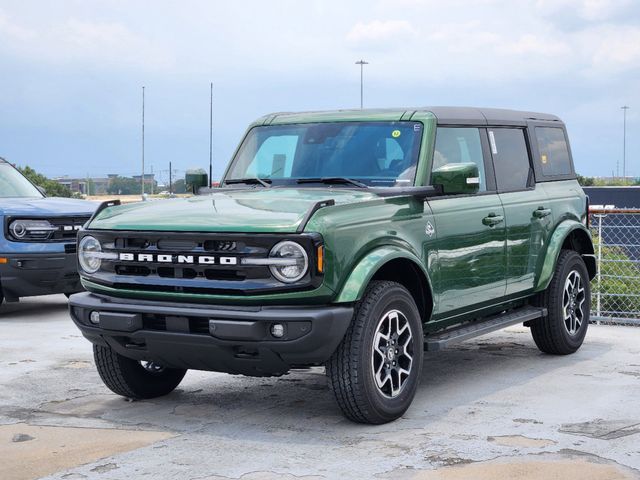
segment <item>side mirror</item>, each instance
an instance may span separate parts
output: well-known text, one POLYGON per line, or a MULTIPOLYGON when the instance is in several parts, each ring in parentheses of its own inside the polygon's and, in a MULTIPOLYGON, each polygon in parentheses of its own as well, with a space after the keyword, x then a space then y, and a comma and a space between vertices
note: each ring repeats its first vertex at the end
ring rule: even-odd
POLYGON ((37 190, 45 197, 47 196, 45 188, 44 188, 40 186, 36 186, 37 190))
POLYGON ((476 163, 452 163, 443 166, 433 171, 431 181, 432 185, 440 185, 444 195, 459 194, 473 194, 478 192, 480 185, 479 171, 476 163))

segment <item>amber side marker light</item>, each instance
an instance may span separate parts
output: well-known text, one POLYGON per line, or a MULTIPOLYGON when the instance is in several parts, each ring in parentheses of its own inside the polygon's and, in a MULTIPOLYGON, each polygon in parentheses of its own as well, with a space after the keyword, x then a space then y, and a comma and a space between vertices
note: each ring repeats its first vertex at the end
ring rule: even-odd
POLYGON ((8 258, 4 257, 0 257, 0 264, 7 264, 8 262, 8 258))
POLYGON ((324 265, 324 247, 322 246, 318 246, 317 249, 317 269, 319 273, 323 273, 324 265))

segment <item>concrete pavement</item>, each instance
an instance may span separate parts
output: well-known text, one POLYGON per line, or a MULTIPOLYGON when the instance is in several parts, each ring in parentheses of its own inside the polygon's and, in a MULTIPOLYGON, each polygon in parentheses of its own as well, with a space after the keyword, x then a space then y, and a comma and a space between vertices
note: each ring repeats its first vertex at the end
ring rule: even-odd
POLYGON ((167 397, 133 403, 112 394, 102 384, 94 368, 90 344, 84 340, 67 317, 65 296, 26 299, 20 304, 2 305, 0 315, 0 480, 40 478, 61 479, 264 479, 411 479, 506 478, 539 479, 640 479, 640 328, 591 325, 584 348, 567 358, 542 355, 536 348, 527 329, 519 326, 426 356, 422 383, 413 405, 404 418, 384 426, 354 425, 343 418, 334 403, 321 367, 276 378, 259 379, 190 371, 176 391, 167 397))

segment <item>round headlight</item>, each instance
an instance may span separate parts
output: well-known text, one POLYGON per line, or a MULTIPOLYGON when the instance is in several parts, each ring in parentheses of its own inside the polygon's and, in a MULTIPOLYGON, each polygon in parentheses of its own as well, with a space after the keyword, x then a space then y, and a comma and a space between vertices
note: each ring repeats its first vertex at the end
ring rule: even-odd
POLYGON ((102 248, 98 240, 91 236, 84 236, 79 243, 78 256, 78 260, 81 267, 86 273, 95 273, 100 267, 102 262, 101 257, 102 248))
POLYGON ((11 223, 9 228, 12 235, 17 238, 23 238, 27 232, 26 226, 23 222, 18 220, 11 223))
POLYGON ((302 246, 295 242, 291 241, 282 241, 274 246, 270 252, 269 257, 274 262, 270 267, 270 271, 275 278, 282 282, 289 283, 293 283, 301 279, 306 274, 308 267, 308 255, 302 246))

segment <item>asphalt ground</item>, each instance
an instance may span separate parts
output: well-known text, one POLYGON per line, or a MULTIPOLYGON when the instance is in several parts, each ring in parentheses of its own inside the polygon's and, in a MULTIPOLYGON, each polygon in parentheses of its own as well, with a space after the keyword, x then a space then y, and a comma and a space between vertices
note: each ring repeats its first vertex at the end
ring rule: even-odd
POLYGON ((426 353, 421 385, 411 408, 401 420, 382 426, 356 425, 344 419, 335 405, 322 368, 298 371, 282 377, 261 379, 191 371, 175 392, 165 398, 132 402, 112 394, 102 384, 94 368, 91 347, 68 318, 64 295, 26 299, 20 304, 4 304, 0 310, 0 480, 44 478, 55 479, 241 479, 245 480, 316 479, 550 479, 573 480, 640 478, 640 327, 591 325, 584 345, 576 354, 560 358, 539 353, 525 327, 515 327, 436 353, 426 353))

